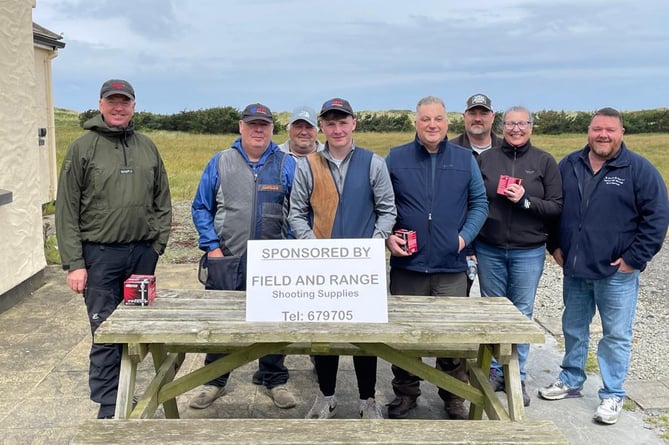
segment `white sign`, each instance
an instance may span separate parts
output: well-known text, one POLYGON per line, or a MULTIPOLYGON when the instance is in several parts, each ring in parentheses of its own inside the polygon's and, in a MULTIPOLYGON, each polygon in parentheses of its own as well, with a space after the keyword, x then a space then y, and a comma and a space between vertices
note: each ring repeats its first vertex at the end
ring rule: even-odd
POLYGON ((248 240, 247 258, 246 321, 317 322, 387 322, 387 290, 384 239, 315 239, 311 240, 248 240))

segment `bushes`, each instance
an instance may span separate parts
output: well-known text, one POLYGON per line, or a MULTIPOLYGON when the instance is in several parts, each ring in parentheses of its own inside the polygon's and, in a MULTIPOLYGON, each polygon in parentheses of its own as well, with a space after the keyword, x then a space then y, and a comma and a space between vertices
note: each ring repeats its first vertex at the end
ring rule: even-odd
MULTIPOLYGON (((132 119, 139 130, 154 130, 177 131, 199 134, 234 134, 238 132, 238 122, 241 117, 241 112, 233 107, 218 107, 193 111, 182 111, 176 114, 164 115, 147 112, 137 112, 132 119)), ((594 112, 574 112, 542 110, 535 113, 534 118, 535 124, 533 132, 537 134, 548 134, 585 133, 594 112)), ((357 114, 357 132, 413 132, 414 125, 409 113, 405 111, 393 111, 391 112, 366 112, 357 114)), ((669 108, 622 112, 626 134, 653 133, 669 133, 669 108)), ((449 132, 460 133, 464 132, 464 122, 460 119, 450 121, 449 132)), ((79 114, 80 125, 98 113, 98 110, 91 109, 79 114)), ((498 112, 495 117, 494 130, 501 130, 502 113, 498 112)), ((278 122, 275 114, 274 119, 274 134, 285 127, 285 123, 278 122)))

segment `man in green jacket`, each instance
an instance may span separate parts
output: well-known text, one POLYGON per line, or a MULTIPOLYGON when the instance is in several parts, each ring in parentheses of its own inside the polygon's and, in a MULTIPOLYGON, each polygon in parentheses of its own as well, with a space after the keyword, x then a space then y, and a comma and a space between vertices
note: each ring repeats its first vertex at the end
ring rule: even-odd
MULTIPOLYGON (((83 129, 89 130, 69 146, 61 168, 56 205, 56 229, 63 270, 67 270, 67 284, 74 292, 83 293, 92 333, 107 319, 123 299, 123 283, 132 274, 154 274, 159 255, 163 253, 169 236, 172 216, 170 191, 166 171, 156 146, 148 137, 135 131, 131 121, 135 108, 135 91, 126 80, 112 79, 103 84, 100 91, 99 114, 86 122, 83 129)), ((93 344, 90 355, 89 382, 92 400, 100 404, 97 418, 110 418, 114 417, 120 366, 121 344, 93 344)))

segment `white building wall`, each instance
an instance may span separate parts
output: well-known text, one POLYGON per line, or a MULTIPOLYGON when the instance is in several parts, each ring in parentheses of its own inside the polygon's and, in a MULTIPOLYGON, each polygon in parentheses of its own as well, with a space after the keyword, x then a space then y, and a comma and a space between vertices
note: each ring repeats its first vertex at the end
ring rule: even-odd
POLYGON ((56 197, 57 171, 56 166, 56 147, 54 117, 54 107, 51 83, 51 60, 58 55, 55 50, 34 46, 35 60, 35 72, 36 82, 35 97, 37 102, 36 107, 36 116, 38 128, 46 129, 46 136, 37 139, 37 132, 35 135, 38 146, 38 153, 40 165, 38 178, 40 199, 42 204, 54 201, 56 197), (38 145, 41 139, 42 145, 38 145))
POLYGON ((0 295, 11 289, 44 269, 46 264, 43 243, 40 189, 38 178, 40 174, 40 160, 37 139, 35 59, 33 47, 32 16, 33 0, 1 0, 0 5, 0 89, 4 103, 0 110, 0 189, 9 190, 13 195, 13 201, 0 206, 0 295))

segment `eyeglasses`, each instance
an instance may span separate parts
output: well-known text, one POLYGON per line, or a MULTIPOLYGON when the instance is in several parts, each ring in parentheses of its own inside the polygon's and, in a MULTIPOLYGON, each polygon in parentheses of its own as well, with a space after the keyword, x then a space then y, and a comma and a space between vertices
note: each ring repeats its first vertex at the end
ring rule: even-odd
POLYGON ((519 129, 524 130, 531 126, 533 122, 531 121, 516 121, 518 122, 510 121, 504 121, 503 124, 505 129, 512 130, 517 125, 519 129))

